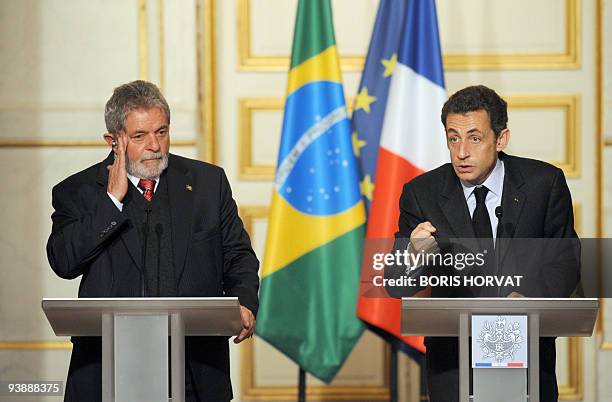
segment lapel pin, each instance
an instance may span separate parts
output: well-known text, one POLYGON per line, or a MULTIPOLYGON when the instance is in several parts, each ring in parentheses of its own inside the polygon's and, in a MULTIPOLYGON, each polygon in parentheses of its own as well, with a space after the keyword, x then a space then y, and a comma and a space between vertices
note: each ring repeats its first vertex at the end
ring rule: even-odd
POLYGON ((519 201, 519 199, 518 198, 514 198, 514 202, 518 203, 519 201))
POLYGON ((191 191, 193 190, 192 186, 188 184, 185 186, 186 190, 191 191))

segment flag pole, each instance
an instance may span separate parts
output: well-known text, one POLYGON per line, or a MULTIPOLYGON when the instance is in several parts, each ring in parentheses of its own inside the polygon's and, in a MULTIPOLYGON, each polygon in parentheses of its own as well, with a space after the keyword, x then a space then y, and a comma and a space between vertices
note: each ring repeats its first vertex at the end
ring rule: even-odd
POLYGON ((299 370, 298 389, 298 402, 305 402, 306 400, 306 374, 304 370, 300 366, 299 370))
POLYGON ((390 372, 389 370, 390 375, 389 388, 390 402, 398 402, 398 347, 395 342, 391 342, 390 363, 390 372))
POLYGON ((420 360, 419 364, 420 372, 420 395, 422 400, 428 400, 428 396, 426 380, 426 375, 425 377, 426 369, 426 359, 425 355, 423 355, 420 360))

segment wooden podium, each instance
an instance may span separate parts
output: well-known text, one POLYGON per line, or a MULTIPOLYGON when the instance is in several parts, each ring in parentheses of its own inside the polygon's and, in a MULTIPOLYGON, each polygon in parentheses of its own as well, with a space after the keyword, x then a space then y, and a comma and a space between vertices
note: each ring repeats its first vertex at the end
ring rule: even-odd
POLYGON ((242 327, 239 301, 237 297, 199 298, 182 298, 94 298, 42 299, 42 307, 48 320, 57 336, 102 336, 102 401, 107 402, 168 402, 170 377, 173 402, 185 402, 185 355, 184 346, 185 336, 231 336, 239 334, 242 327), (171 372, 169 376, 168 336, 170 336, 171 372))
POLYGON ((475 315, 498 315, 507 316, 526 315, 528 319, 528 376, 529 396, 524 393, 525 387, 517 390, 515 378, 510 381, 510 376, 515 376, 515 369, 490 369, 486 381, 477 381, 476 371, 482 369, 475 369, 474 378, 474 400, 539 401, 539 337, 545 337, 592 336, 599 306, 598 299, 590 298, 557 298, 553 299, 535 298, 402 298, 401 331, 402 335, 444 336, 459 336, 459 402, 470 402, 469 387, 469 369, 470 365, 469 346, 469 339, 471 331, 471 317, 475 315))

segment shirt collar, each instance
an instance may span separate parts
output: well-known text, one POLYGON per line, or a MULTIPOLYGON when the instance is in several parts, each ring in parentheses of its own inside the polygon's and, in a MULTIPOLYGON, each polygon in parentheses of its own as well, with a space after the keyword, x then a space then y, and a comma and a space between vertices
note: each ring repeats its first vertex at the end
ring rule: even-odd
MULTIPOLYGON (((501 159, 497 158, 496 164, 494 168, 482 185, 487 187, 491 193, 498 197, 501 197, 503 189, 503 181, 505 173, 504 163, 501 159)), ((473 192, 476 186, 471 184, 460 181, 463 189, 465 199, 467 200, 473 192)))
MULTIPOLYGON (((137 188, 140 180, 140 178, 132 175, 128 173, 127 176, 131 183, 137 188)), ((155 180, 156 181, 155 186, 156 189, 160 179, 159 177, 153 180, 155 180)))

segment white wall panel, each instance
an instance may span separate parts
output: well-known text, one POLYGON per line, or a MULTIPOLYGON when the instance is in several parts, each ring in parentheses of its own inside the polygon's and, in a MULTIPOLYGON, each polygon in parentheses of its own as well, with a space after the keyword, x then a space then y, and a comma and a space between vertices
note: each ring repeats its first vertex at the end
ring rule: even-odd
POLYGON ((529 0, 517 0, 510 2, 502 0, 437 0, 438 9, 439 29, 445 53, 550 53, 563 52, 565 48, 565 0, 541 0, 536 2, 529 0))
POLYGON ((137 7, 120 0, 78 2, 28 0, 15 2, 0 2, 0 14, 2 19, 0 36, 3 50, 2 72, 0 82, 0 138, 73 138, 91 133, 101 133, 105 122, 91 110, 103 108, 104 100, 112 93, 112 88, 133 78, 138 71, 137 7), (110 25, 121 29, 109 29, 110 25))
MULTIPOLYGON (((277 0, 250 0, 252 32, 251 41, 253 54, 274 55, 278 56, 287 55, 287 50, 291 49, 297 1, 277 0)), ((342 51, 342 55, 359 55, 367 52, 374 16, 379 3, 375 0, 361 0, 359 1, 333 1, 334 27, 338 46, 342 51)))

